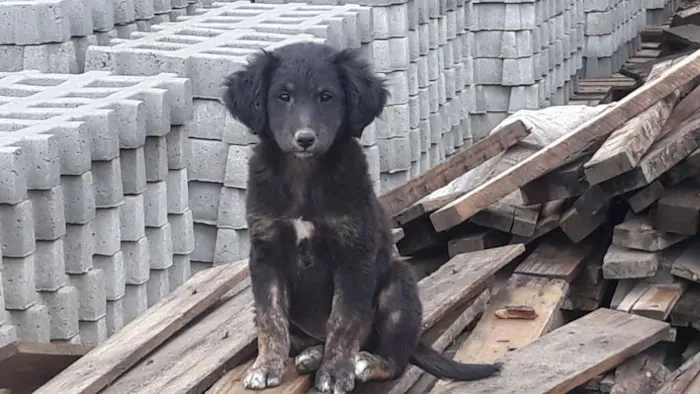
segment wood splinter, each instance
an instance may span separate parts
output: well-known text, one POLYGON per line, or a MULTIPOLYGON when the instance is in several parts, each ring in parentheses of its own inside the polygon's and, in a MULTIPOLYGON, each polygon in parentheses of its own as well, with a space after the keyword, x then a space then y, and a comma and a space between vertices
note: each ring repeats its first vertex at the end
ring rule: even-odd
POLYGON ((538 317, 536 311, 532 307, 526 306, 508 306, 494 311, 494 316, 500 319, 517 319, 532 320, 538 317))

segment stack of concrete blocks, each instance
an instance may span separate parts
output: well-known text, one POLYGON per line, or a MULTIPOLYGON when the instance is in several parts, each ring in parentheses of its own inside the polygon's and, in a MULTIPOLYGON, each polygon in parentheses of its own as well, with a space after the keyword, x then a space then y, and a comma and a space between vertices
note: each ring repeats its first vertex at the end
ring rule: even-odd
MULTIPOLYGON (((2 279, 5 307, 20 339, 39 342, 68 341, 92 345, 99 344, 170 289, 159 273, 163 270, 175 271, 172 251, 154 225, 178 227, 178 234, 189 234, 193 245, 192 224, 186 213, 162 223, 162 210, 169 204, 167 160, 183 151, 175 144, 170 151, 171 124, 176 130, 192 118, 192 99, 190 81, 168 73, 146 78, 114 76, 106 72, 90 72, 82 74, 43 74, 35 71, 0 74, 0 231, 3 258, 2 279), (130 197, 134 191, 142 193, 142 199, 130 197), (152 293, 155 287, 156 299, 149 299, 152 293), (146 181, 155 180, 153 189, 146 181)), ((172 188, 178 202, 187 200, 176 192, 183 192, 179 184, 172 188)))
MULTIPOLYGON (((187 169, 190 208, 194 223, 195 248, 191 256, 191 267, 194 271, 247 257, 249 252, 249 239, 245 217, 245 190, 247 186, 247 162, 257 137, 249 133, 245 127, 230 116, 221 102, 223 91, 222 83, 227 75, 248 62, 249 56, 263 49, 271 50, 282 45, 303 41, 326 42, 338 47, 360 47, 362 30, 368 32, 368 13, 362 17, 363 7, 355 5, 339 6, 311 6, 303 4, 269 5, 243 2, 215 3, 208 9, 201 9, 192 16, 179 18, 177 23, 164 23, 152 27, 152 32, 134 33, 131 40, 113 40, 113 46, 92 47, 87 51, 87 69, 106 69, 122 75, 151 75, 166 71, 191 79, 194 101, 194 122, 182 128, 179 142, 189 144, 191 160, 187 169)), ((371 132, 365 135, 368 157, 379 149, 371 143, 371 132)), ((172 166, 169 176, 178 176, 178 182, 184 182, 183 171, 176 173, 172 166)), ((378 169, 378 154, 372 167, 378 169)), ((178 243, 173 229, 174 243, 178 243)), ((375 170, 377 181, 379 172, 375 170)))
POLYGON ((585 17, 585 44, 583 77, 588 78, 594 78, 609 77, 618 70, 637 51, 641 48, 641 40, 640 33, 647 23, 647 13, 644 8, 646 0, 597 0, 583 2, 585 17))
POLYGON ((643 0, 643 6, 646 11, 646 24, 650 26, 660 26, 666 23, 667 21, 679 7, 681 3, 681 0, 643 0))

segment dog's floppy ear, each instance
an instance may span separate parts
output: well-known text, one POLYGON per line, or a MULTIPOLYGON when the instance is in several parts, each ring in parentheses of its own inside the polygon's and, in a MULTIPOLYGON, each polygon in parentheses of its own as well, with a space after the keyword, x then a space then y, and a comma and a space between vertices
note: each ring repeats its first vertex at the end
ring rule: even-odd
POLYGON ((361 137, 363 131, 383 110, 389 94, 385 88, 383 80, 374 74, 368 62, 361 57, 359 50, 353 49, 345 49, 334 56, 333 62, 338 68, 346 98, 347 107, 346 124, 352 136, 357 138, 361 137))
POLYGON ((278 58, 270 52, 263 51, 251 57, 250 61, 244 68, 229 75, 223 83, 226 89, 222 98, 225 105, 233 117, 245 125, 254 134, 261 134, 267 127, 266 99, 270 75, 278 63, 278 58))

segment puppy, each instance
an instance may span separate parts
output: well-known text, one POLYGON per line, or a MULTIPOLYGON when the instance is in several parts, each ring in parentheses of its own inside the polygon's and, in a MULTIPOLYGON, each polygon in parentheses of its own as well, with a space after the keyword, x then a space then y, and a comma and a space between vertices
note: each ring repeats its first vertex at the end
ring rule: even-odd
POLYGON ((442 379, 473 380, 487 377, 499 371, 500 364, 461 364, 445 358, 420 340, 422 309, 415 278, 409 267, 392 259, 392 243, 389 223, 374 194, 365 156, 357 139, 384 108, 388 94, 382 82, 355 50, 338 51, 327 45, 306 42, 293 44, 255 55, 247 66, 226 78, 223 101, 232 115, 260 138, 248 163, 247 216, 251 246, 249 261, 258 330, 258 356, 244 379, 245 388, 260 389, 280 385, 288 356, 296 356, 296 366, 300 373, 315 373, 315 388, 322 392, 345 393, 354 390, 355 381, 388 380, 399 377, 410 362, 442 379))

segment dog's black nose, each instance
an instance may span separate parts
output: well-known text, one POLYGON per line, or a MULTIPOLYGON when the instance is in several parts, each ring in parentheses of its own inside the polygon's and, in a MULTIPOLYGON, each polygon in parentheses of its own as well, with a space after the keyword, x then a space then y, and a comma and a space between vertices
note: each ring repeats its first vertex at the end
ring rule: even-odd
POLYGON ((304 130, 297 132, 295 138, 298 145, 303 148, 308 148, 314 144, 316 137, 314 132, 309 130, 304 130))

